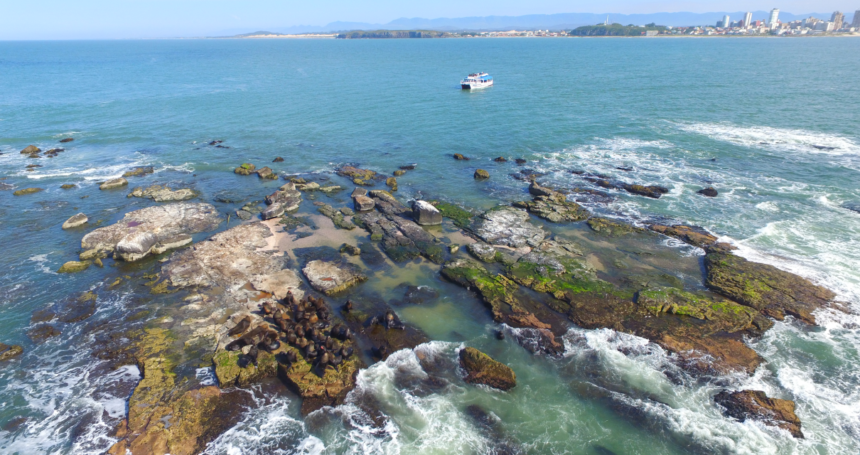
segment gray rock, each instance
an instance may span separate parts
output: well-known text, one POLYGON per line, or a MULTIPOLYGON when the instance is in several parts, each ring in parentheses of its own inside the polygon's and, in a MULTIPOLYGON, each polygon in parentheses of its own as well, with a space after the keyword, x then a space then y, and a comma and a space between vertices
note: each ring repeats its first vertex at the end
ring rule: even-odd
POLYGON ((253 216, 250 212, 241 209, 236 211, 236 216, 240 219, 244 221, 250 220, 253 216))
POLYGON ((530 216, 527 212, 511 207, 501 206, 486 212, 478 218, 475 229, 475 234, 483 240, 491 244, 509 246, 515 248, 520 248, 527 245, 538 246, 547 234, 541 227, 531 224, 529 220, 530 216))
POLYGON ((468 251, 474 256, 478 259, 484 262, 495 262, 496 253, 496 249, 491 245, 481 242, 475 242, 467 246, 468 251))
POLYGON ((261 212, 261 217, 265 220, 271 219, 282 215, 286 212, 297 210, 302 202, 302 198, 301 194, 291 182, 282 186, 281 189, 266 197, 266 203, 270 206, 261 212))
POLYGON ((285 213, 285 209, 283 204, 279 202, 275 202, 270 205, 264 210, 260 213, 263 220, 267 220, 281 216, 285 213))
POLYGON ((182 234, 190 234, 215 229, 221 221, 217 210, 209 203, 178 203, 149 207, 127 213, 124 218, 112 225, 97 229, 87 234, 82 240, 82 250, 115 251, 120 259, 131 261, 137 260, 149 254, 151 248, 160 242, 177 237, 182 234))
POLYGON ((314 191, 320 189, 320 185, 318 183, 314 182, 310 182, 308 183, 295 185, 295 188, 300 191, 314 191))
POLYGON ((551 196, 555 193, 551 188, 544 187, 533 181, 532 181, 528 189, 530 194, 537 196, 551 196))
POLYGON ((84 213, 79 213, 69 218, 62 226, 62 229, 69 229, 81 226, 88 222, 88 218, 84 213))
POLYGON ((360 212, 363 211, 368 211, 372 210, 375 206, 374 200, 366 196, 359 195, 354 197, 355 210, 360 212))
POLYGON ((336 263, 319 260, 315 260, 308 263, 302 270, 312 287, 318 291, 330 295, 343 291, 352 286, 368 279, 353 266, 347 263, 336 263))
POLYGON ((133 189, 131 193, 126 197, 138 197, 151 199, 156 202, 167 202, 182 201, 192 199, 198 196, 197 192, 191 189, 184 188, 186 189, 171 190, 168 186, 153 185, 151 187, 145 188, 138 187, 133 189))
POLYGON ((362 196, 366 196, 367 194, 367 190, 363 188, 358 187, 357 186, 351 194, 351 197, 362 196))
POLYGON ((191 244, 193 240, 191 236, 186 234, 180 234, 178 236, 161 241, 152 247, 151 252, 153 254, 161 254, 169 250, 175 249, 191 244))
POLYGON ((103 183, 99 186, 100 190, 106 190, 119 188, 128 185, 128 181, 124 178, 120 177, 121 178, 112 179, 107 181, 103 183))
POLYGON ((420 225, 440 225, 442 222, 442 216, 440 211, 430 203, 422 200, 416 200, 413 204, 413 219, 420 225))

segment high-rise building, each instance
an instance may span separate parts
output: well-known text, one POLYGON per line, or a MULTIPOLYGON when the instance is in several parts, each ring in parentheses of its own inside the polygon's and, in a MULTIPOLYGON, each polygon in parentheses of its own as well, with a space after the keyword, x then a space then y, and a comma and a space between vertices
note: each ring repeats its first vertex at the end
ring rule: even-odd
POLYGON ((744 17, 743 26, 746 28, 750 28, 752 21, 752 14, 751 12, 747 12, 744 17))
POLYGON ((860 10, 856 10, 854 15, 852 25, 852 27, 860 28, 860 10))
POLYGON ((722 27, 727 28, 731 27, 730 15, 724 15, 722 21, 722 27))
POLYGON ((834 24, 834 29, 837 30, 841 29, 844 21, 844 14, 838 11, 836 11, 831 15, 831 20, 834 24))
POLYGON ((777 27, 778 23, 779 10, 778 8, 774 8, 771 12, 769 17, 768 24, 772 29, 777 27))

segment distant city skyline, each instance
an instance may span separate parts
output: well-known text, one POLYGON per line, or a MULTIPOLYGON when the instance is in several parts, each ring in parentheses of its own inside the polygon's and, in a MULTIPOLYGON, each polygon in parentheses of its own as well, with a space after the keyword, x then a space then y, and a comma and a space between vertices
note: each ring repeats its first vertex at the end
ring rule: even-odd
POLYGON ((402 18, 420 18, 425 19, 584 13, 591 14, 615 15, 653 14, 669 12, 700 13, 737 12, 748 11, 770 11, 774 8, 797 15, 826 14, 828 18, 833 11, 842 11, 848 23, 856 22, 854 11, 860 8, 860 0, 786 1, 693 1, 610 0, 601 4, 555 0, 535 0, 527 3, 510 0, 498 0, 490 4, 441 0, 434 2, 397 2, 393 0, 373 0, 361 2, 342 0, 325 0, 311 3, 292 0, 257 0, 250 2, 235 0, 137 0, 118 2, 111 0, 80 0, 74 3, 63 0, 31 0, 27 2, 6 2, 0 15, 0 40, 77 39, 124 39, 209 36, 303 26, 320 27, 335 22, 383 24, 402 18))

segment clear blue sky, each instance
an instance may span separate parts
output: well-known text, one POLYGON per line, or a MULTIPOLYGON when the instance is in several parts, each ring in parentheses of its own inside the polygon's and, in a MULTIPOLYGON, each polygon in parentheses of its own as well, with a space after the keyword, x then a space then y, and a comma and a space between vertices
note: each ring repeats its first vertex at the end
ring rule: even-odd
POLYGON ((298 25, 322 25, 336 21, 383 23, 402 17, 420 17, 424 18, 565 13, 645 13, 685 11, 690 12, 769 10, 774 7, 797 14, 841 10, 850 18, 860 6, 860 0, 822 0, 818 1, 774 0, 761 1, 669 0, 608 0, 600 3, 577 0, 485 0, 481 1, 447 0, 420 1, 412 0, 186 0, 0 0, 0 40, 33 39, 146 38, 213 35, 226 32, 239 33, 298 25))

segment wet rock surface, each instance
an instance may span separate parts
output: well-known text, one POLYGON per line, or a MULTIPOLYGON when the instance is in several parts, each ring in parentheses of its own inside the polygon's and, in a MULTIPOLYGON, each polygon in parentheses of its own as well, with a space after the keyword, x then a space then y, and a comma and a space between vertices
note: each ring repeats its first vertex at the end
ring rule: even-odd
POLYGON ((0 342, 0 362, 6 361, 18 356, 23 353, 23 348, 18 345, 7 345, 0 342))
POLYGON ((107 190, 120 188, 128 185, 128 181, 124 178, 120 177, 120 178, 113 179, 106 181, 99 186, 99 190, 107 190))
POLYGON ((506 391, 511 389, 516 386, 516 376, 512 369, 505 365, 499 362, 494 360, 486 354, 474 348, 466 347, 459 352, 460 363, 467 374, 464 381, 473 384, 481 384, 506 391))
POLYGON ((527 202, 515 203, 514 205, 527 209, 531 213, 542 218, 555 223, 564 222, 575 222, 587 219, 591 215, 588 211, 577 203, 567 200, 567 196, 559 192, 540 186, 533 181, 529 188, 529 192, 535 196, 532 202, 527 202))
POLYGON ((112 225, 94 230, 83 237, 81 244, 83 250, 96 250, 115 253, 118 258, 128 261, 136 261, 146 256, 161 242, 183 234, 192 234, 214 229, 221 221, 219 214, 212 205, 204 203, 176 203, 146 208, 127 213, 121 220, 112 225))
POLYGON ((749 419, 760 421, 767 425, 777 427, 787 431, 796 438, 803 438, 804 436, 801 430, 801 423, 795 412, 795 405, 794 401, 773 398, 769 398, 763 391, 746 390, 735 392, 724 391, 719 393, 714 397, 714 401, 725 408, 726 414, 741 421, 749 419))
POLYGON ((655 224, 647 226, 651 230, 683 241, 691 245, 704 248, 717 242, 717 237, 709 233, 702 228, 694 226, 679 225, 669 226, 655 224))
POLYGON ((78 213, 67 220, 63 223, 62 228, 64 230, 82 226, 87 223, 88 219, 86 215, 82 213, 78 213))
POLYGON ((441 213, 438 209, 428 202, 421 200, 417 200, 412 204, 413 214, 413 218, 418 225, 441 225, 443 217, 441 213))

